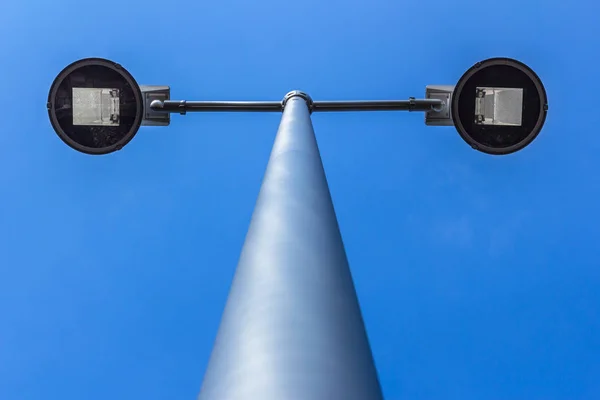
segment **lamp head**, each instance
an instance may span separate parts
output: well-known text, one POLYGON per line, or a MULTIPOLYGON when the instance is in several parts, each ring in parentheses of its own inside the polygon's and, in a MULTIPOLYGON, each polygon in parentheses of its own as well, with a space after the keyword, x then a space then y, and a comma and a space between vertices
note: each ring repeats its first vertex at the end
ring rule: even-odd
POLYGON ((499 155, 513 153, 529 145, 540 132, 544 124, 548 108, 547 96, 540 78, 526 65, 516 60, 507 58, 491 58, 475 64, 460 78, 453 91, 450 111, 453 123, 461 137, 475 149, 490 154, 499 155))
POLYGON ((117 63, 101 58, 86 58, 70 64, 58 74, 50 89, 47 106, 51 123, 58 136, 68 145, 78 151, 89 154, 106 154, 119 150, 134 137, 142 123, 144 108, 140 87, 130 73, 117 63))

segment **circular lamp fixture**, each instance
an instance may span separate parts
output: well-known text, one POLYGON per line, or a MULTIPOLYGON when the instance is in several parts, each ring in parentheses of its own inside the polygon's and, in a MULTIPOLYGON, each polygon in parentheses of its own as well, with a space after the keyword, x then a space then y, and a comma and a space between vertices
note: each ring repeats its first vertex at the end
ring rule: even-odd
POLYGON ((73 63, 61 71, 54 81, 50 89, 47 106, 50 120, 55 131, 64 142, 75 150, 89 154, 106 154, 119 150, 135 136, 142 122, 143 114, 142 94, 139 86, 130 73, 117 63, 101 58, 86 58, 73 63))
POLYGON ((544 124, 548 108, 547 96, 540 78, 526 65, 516 60, 507 58, 491 58, 474 65, 461 77, 454 89, 452 99, 451 112, 455 127, 462 138, 475 149, 490 154, 499 155, 513 153, 525 147, 535 139, 544 124))

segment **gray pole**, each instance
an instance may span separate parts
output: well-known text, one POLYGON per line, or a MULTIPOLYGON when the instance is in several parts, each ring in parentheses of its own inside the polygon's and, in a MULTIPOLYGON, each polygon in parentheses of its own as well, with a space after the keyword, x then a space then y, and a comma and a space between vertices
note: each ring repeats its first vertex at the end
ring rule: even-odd
POLYGON ((284 111, 245 242, 233 281, 198 400, 382 400, 382 394, 321 160, 310 117, 311 99, 303 93, 291 92, 284 101, 284 111))

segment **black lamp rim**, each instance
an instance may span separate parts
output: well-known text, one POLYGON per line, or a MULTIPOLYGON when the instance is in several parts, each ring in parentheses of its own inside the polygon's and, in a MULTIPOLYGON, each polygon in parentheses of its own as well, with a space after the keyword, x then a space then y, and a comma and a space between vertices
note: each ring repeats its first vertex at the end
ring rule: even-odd
POLYGON ((78 60, 65 67, 57 76, 54 80, 50 88, 48 97, 47 108, 51 124, 54 130, 62 141, 73 149, 86 154, 95 155, 102 155, 111 153, 120 150, 133 139, 142 123, 143 113, 142 93, 140 87, 132 75, 121 65, 108 59, 96 57, 91 57, 78 60), (132 126, 122 139, 110 146, 99 148, 94 148, 82 145, 71 139, 61 126, 56 116, 54 103, 58 89, 65 78, 72 72, 79 68, 92 65, 97 65, 109 68, 117 72, 129 83, 133 90, 136 103, 138 104, 136 115, 132 126))
POLYGON ((503 57, 497 57, 495 58, 490 58, 475 64, 464 73, 459 80, 453 91, 451 111, 455 127, 459 134, 472 148, 488 154, 497 155, 504 155, 516 152, 529 145, 539 134, 545 122, 547 116, 548 104, 546 90, 539 76, 528 66, 524 63, 515 59, 503 57), (459 99, 464 86, 471 76, 483 68, 496 65, 507 65, 518 69, 527 75, 533 82, 539 94, 540 100, 540 114, 531 132, 522 140, 514 145, 498 148, 480 144, 469 135, 459 117, 459 99))

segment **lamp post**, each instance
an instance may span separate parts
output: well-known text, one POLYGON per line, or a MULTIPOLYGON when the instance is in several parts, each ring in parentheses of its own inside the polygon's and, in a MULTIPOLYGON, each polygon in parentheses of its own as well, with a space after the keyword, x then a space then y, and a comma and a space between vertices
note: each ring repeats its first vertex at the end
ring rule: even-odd
POLYGON ((139 86, 124 67, 104 59, 84 59, 70 65, 59 74, 51 87, 47 106, 52 126, 64 142, 77 150, 90 154, 106 154, 120 149, 134 137, 140 125, 169 125, 171 113, 220 111, 283 112, 281 121, 202 385, 198 400, 381 400, 382 394, 310 117, 312 112, 405 110, 425 112, 426 125, 454 125, 463 139, 474 148, 490 154, 508 154, 527 146, 541 130, 547 113, 547 97, 541 81, 530 68, 513 59, 497 58, 477 63, 462 76, 456 86, 427 86, 425 99, 370 101, 313 101, 307 93, 290 91, 281 102, 173 101, 168 86, 139 86))

